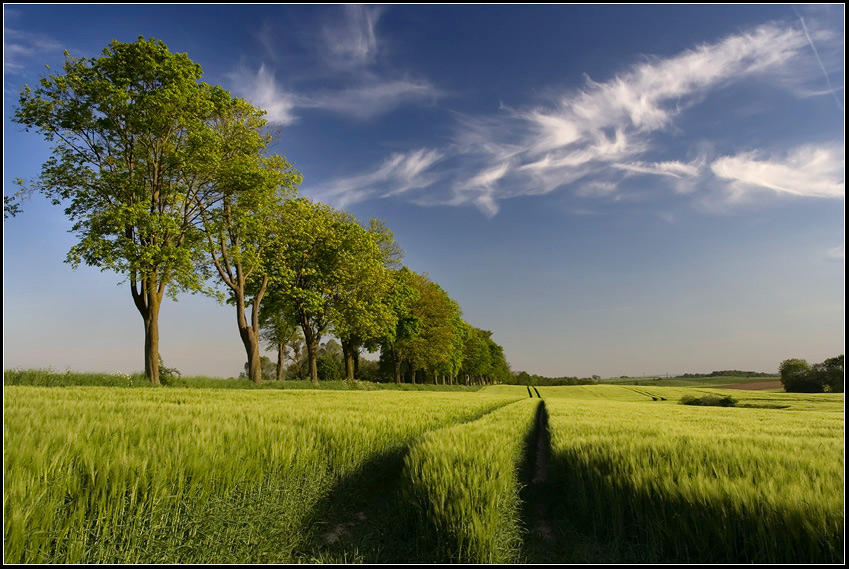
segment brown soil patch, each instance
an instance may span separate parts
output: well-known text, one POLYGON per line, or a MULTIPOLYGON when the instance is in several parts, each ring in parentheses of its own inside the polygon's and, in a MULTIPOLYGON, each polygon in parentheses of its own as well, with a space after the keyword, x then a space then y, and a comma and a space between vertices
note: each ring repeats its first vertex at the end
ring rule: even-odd
POLYGON ((746 383, 742 383, 723 386, 719 387, 723 389, 758 390, 775 389, 782 389, 782 384, 780 380, 772 380, 770 381, 766 381, 746 383))

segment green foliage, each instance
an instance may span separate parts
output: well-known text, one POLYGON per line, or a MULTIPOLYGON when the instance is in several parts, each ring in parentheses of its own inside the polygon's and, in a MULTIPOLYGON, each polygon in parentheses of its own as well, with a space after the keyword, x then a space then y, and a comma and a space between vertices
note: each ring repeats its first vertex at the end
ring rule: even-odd
POLYGON ((842 354, 836 357, 830 358, 821 363, 810 366, 804 359, 789 359, 782 362, 779 368, 782 384, 786 392, 809 393, 819 393, 825 391, 840 393, 844 392, 844 356, 842 354))
POLYGON ((183 376, 177 368, 170 368, 166 367, 163 359, 160 353, 158 360, 159 362, 158 368, 160 381, 163 385, 167 385, 171 383, 176 379, 178 379, 183 376))
POLYGON ((294 315, 302 329, 311 361, 316 361, 318 346, 323 335, 332 330, 344 339, 356 335, 366 338, 379 335, 391 319, 391 314, 384 307, 383 298, 388 286, 381 251, 376 237, 363 228, 351 215, 303 198, 286 201, 280 213, 281 232, 277 240, 269 297, 274 305, 283 307, 294 315))
POLYGON ((701 396, 697 396, 688 394, 681 397, 679 403, 683 405, 731 407, 737 405, 737 400, 729 395, 722 396, 714 394, 709 394, 701 396))
POLYGON ((151 383, 145 380, 144 375, 139 373, 130 374, 126 373, 91 373, 75 372, 69 369, 62 373, 49 368, 47 369, 11 369, 5 370, 3 376, 4 386, 29 386, 52 387, 87 386, 116 387, 151 387, 151 383))
POLYGON ((723 370, 719 371, 714 371, 708 374, 692 373, 685 373, 678 377, 685 378, 697 378, 720 377, 744 377, 749 378, 770 377, 774 377, 775 374, 761 372, 734 370, 723 370))
POLYGON ((239 99, 232 99, 222 104, 206 130, 197 134, 196 144, 204 148, 204 162, 195 164, 195 176, 205 181, 193 205, 199 216, 206 243, 206 262, 217 274, 221 283, 225 286, 236 309, 237 325, 251 366, 247 374, 253 381, 261 381, 263 376, 259 360, 260 308, 270 280, 275 273, 280 234, 285 231, 279 214, 285 200, 295 195, 303 177, 281 155, 268 155, 268 148, 272 141, 271 135, 262 131, 266 123, 262 116, 264 112, 239 99))
POLYGON ((317 361, 317 366, 319 379, 323 381, 336 381, 341 380, 343 376, 340 364, 337 358, 330 354, 323 354, 318 356, 317 361))
POLYGON ((595 385, 599 383, 598 380, 590 378, 566 377, 560 377, 554 378, 542 376, 521 371, 514 375, 512 380, 509 380, 509 382, 521 385, 554 386, 577 385, 595 385))
POLYGON ((408 298, 405 308, 409 311, 406 320, 410 328, 400 337, 395 338, 394 348, 401 359, 409 362, 414 370, 442 370, 448 373, 456 373, 462 357, 459 351, 465 331, 461 318, 460 306, 436 283, 432 281, 425 275, 410 271, 403 274, 408 286, 415 290, 415 294, 408 298))
MULTIPOLYGON (((274 194, 297 183, 299 177, 282 158, 263 154, 269 139, 260 134, 262 113, 242 100, 232 98, 226 90, 201 82, 202 69, 185 54, 172 54, 162 41, 140 37, 135 43, 112 42, 98 58, 73 58, 66 52, 64 74, 49 74, 34 88, 24 86, 12 119, 27 129, 34 129, 54 145, 52 157, 42 166, 40 177, 29 183, 21 181, 19 196, 37 191, 64 207, 77 239, 65 259, 75 267, 82 263, 119 273, 129 281, 132 298, 145 323, 145 373, 154 384, 158 383, 158 315, 164 293, 176 298, 177 290, 209 291, 206 283, 209 272, 198 257, 204 243, 221 246, 221 256, 254 266, 256 227, 266 213, 259 195, 274 194), (232 225, 220 221, 217 211, 231 211, 232 225), (210 236, 226 229, 232 232, 218 244, 210 236), (243 214, 254 209, 258 219, 243 214)), ((17 202, 4 200, 4 215, 20 211, 17 202)))
POLYGON ((843 393, 845 381, 844 362, 844 355, 826 359, 823 363, 814 364, 811 369, 813 380, 822 385, 825 391, 836 393, 843 393))
MULTIPOLYGON (((260 366, 262 377, 262 379, 267 381, 276 379, 276 364, 270 360, 267 356, 260 356, 260 366)), ((239 378, 250 378, 250 366, 248 362, 245 362, 244 366, 244 371, 240 374, 239 378)))
POLYGON ((112 42, 99 58, 73 58, 66 54, 64 74, 45 77, 35 89, 24 86, 13 119, 55 144, 53 157, 43 166, 41 175, 29 188, 43 192, 57 204, 62 203, 80 241, 70 249, 67 260, 75 266, 81 262, 128 275, 133 284, 152 277, 156 283, 174 283, 195 290, 202 288, 193 267, 191 249, 198 242, 188 202, 199 188, 188 175, 201 150, 190 141, 211 115, 223 91, 200 82, 201 69, 184 54, 171 54, 163 42, 141 38, 135 43, 112 42))

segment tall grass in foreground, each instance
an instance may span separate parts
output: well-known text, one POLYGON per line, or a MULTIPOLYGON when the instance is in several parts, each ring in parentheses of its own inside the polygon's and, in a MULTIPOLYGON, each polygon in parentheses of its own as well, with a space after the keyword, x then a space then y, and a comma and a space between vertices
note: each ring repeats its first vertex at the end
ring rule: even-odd
POLYGON ((600 542, 618 550, 619 559, 628 562, 678 562, 835 563, 843 561, 844 517, 844 424, 843 413, 803 411, 706 407, 547 398, 550 421, 553 478, 559 483, 560 515, 570 519, 600 542))
POLYGON ((262 563, 295 561, 314 524, 313 509, 339 480, 386 453, 396 453, 428 430, 479 417, 512 401, 504 397, 465 397, 441 393, 283 391, 72 387, 61 389, 6 385, 4 392, 4 562, 9 563, 262 563))
POLYGON ((405 459, 405 479, 410 500, 420 511, 426 534, 420 537, 423 547, 432 548, 433 562, 496 563, 517 562, 522 541, 519 472, 524 455, 525 442, 534 424, 539 399, 525 399, 491 413, 476 421, 428 433, 413 445, 405 459))

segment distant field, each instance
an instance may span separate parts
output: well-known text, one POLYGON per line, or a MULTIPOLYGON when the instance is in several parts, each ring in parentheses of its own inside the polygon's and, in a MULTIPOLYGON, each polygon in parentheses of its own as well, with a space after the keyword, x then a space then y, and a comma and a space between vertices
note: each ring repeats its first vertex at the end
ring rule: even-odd
POLYGON ((772 387, 759 387, 755 389, 776 389, 783 390, 779 378, 753 378, 730 376, 721 376, 717 377, 693 378, 670 377, 671 378, 612 378, 599 380, 603 384, 630 385, 650 385, 664 387, 683 387, 687 386, 696 387, 723 387, 741 384, 775 382, 772 387))
POLYGON ((4 562, 11 563, 280 563, 311 562, 436 563, 843 563, 844 526, 844 394, 803 394, 684 385, 632 383, 556 387, 489 386, 473 391, 461 387, 440 391, 375 390, 367 384, 339 384, 336 390, 231 389, 202 387, 4 386, 4 562), (737 401, 733 408, 679 405, 682 396, 730 395, 737 401))
POLYGON ((722 388, 729 389, 758 390, 779 390, 783 391, 783 386, 780 380, 774 380, 770 381, 763 381, 742 383, 725 385, 721 386, 722 388))

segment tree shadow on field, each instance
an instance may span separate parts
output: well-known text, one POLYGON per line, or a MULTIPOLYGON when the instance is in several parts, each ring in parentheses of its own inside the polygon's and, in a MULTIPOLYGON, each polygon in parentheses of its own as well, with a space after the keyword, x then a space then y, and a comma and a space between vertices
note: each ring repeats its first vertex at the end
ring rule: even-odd
POLYGON ((298 561, 309 563, 404 563, 431 561, 421 551, 417 514, 403 496, 404 457, 407 452, 407 446, 387 454, 378 456, 366 463, 358 472, 341 480, 333 489, 313 510, 311 518, 316 520, 307 538, 305 547, 295 555, 298 561))
POLYGON ((544 401, 538 406, 536 422, 525 442, 526 455, 520 471, 522 510, 521 514, 524 533, 521 555, 524 562, 530 564, 586 563, 614 563, 619 561, 619 555, 600 543, 593 537, 580 534, 562 514, 562 509, 557 507, 557 502, 564 492, 555 481, 551 481, 551 449, 547 410, 544 401))
POLYGON ((544 492, 550 499, 551 540, 529 534, 527 542, 528 561, 542 563, 843 563, 844 528, 842 515, 804 512, 789 507, 769 510, 765 505, 746 505, 731 498, 706 500, 695 504, 681 497, 637 488, 613 477, 614 466, 606 463, 586 463, 564 454, 551 457, 551 477, 544 492))

